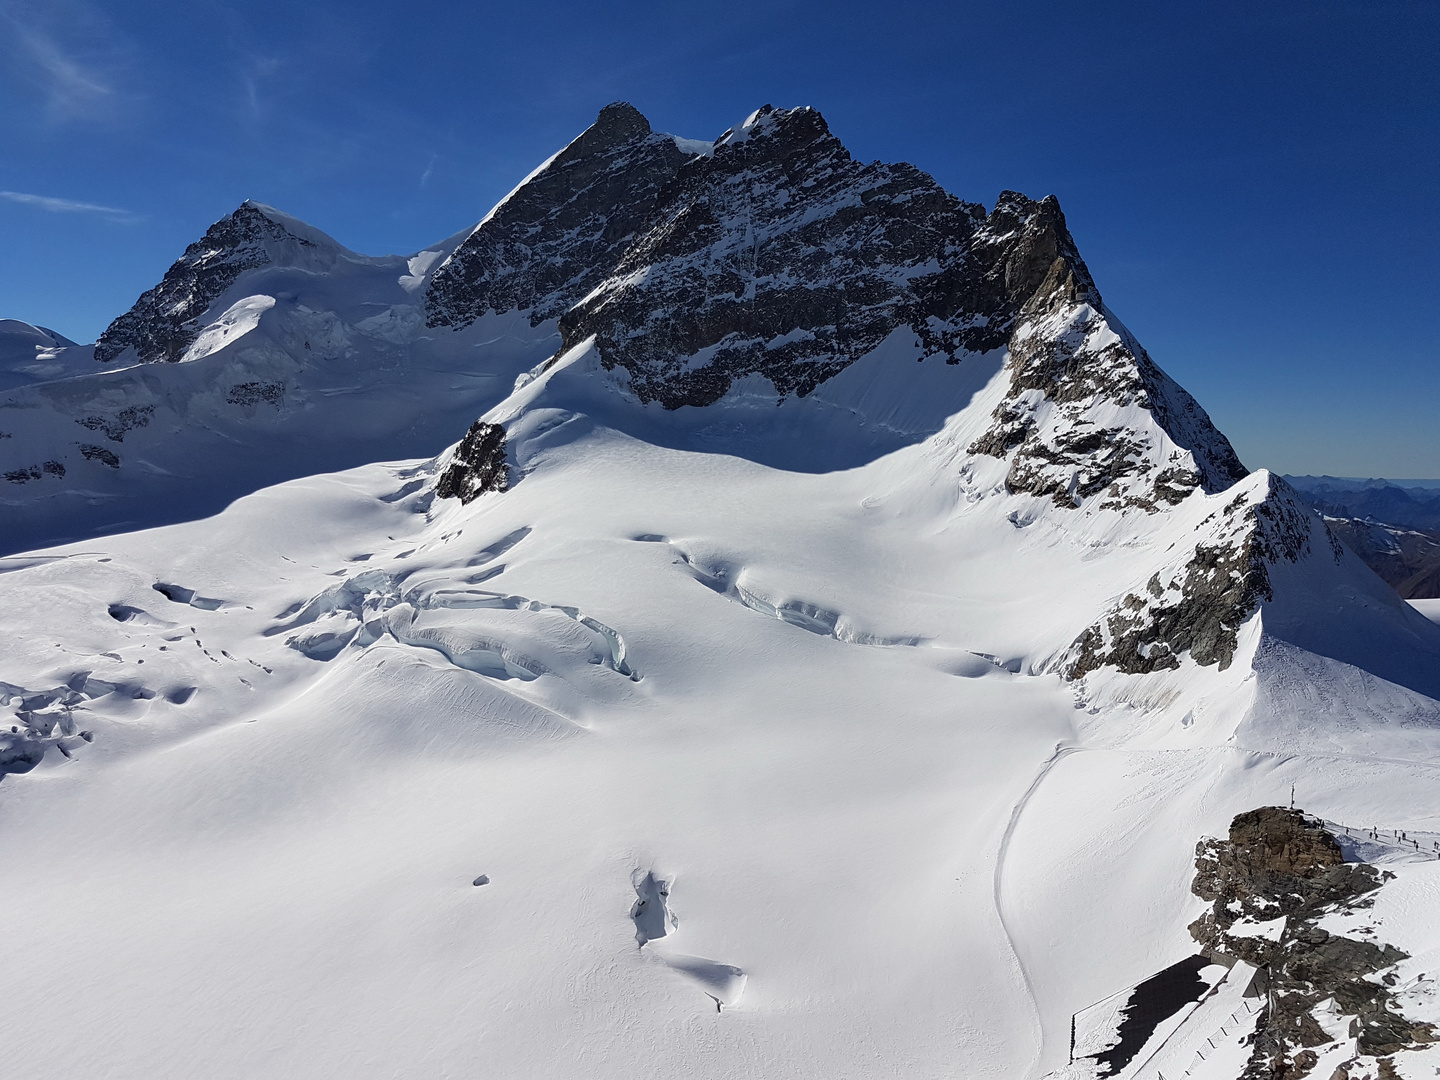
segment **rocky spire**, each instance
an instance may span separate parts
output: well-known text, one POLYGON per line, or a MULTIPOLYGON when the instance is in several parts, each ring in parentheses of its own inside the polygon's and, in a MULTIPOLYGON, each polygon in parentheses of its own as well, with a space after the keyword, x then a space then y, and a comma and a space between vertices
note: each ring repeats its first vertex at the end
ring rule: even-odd
POLYGON ((628 103, 614 103, 601 110, 596 122, 504 199, 435 272, 424 296, 428 326, 464 327, 489 311, 526 310, 533 325, 558 316, 613 270, 636 231, 652 216, 658 195, 688 157, 671 137, 653 134, 647 120, 628 103))

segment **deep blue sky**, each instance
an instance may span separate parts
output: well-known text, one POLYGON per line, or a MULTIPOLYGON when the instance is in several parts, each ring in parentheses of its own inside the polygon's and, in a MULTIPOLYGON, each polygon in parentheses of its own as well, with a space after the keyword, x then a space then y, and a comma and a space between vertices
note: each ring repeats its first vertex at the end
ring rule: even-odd
POLYGON ((1440 477, 1440 5, 1431 0, 1282 0, 1266 3, 845 3, 392 3, 97 3, 0 0, 0 312, 88 341, 160 276, 185 245, 247 197, 278 205, 364 253, 411 252, 473 223, 529 170, 585 127, 608 100, 629 99, 661 130, 711 139, 761 103, 815 105, 856 157, 911 160, 960 196, 990 205, 1003 188, 1057 196, 1106 300, 1164 366, 1200 399, 1252 468, 1349 475, 1440 477))

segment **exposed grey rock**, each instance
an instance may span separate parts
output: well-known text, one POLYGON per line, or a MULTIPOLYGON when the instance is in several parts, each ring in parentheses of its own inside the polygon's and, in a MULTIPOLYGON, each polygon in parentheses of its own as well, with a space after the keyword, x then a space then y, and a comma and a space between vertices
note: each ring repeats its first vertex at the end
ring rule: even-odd
POLYGON ((93 415, 79 419, 75 422, 88 430, 103 432, 109 440, 119 443, 123 441, 125 433, 148 425, 154 412, 154 405, 126 407, 114 415, 93 415))
POLYGON ((1315 924, 1330 911, 1366 907, 1386 877, 1370 865, 1345 863, 1337 840, 1322 825, 1296 810, 1268 806, 1236 816, 1226 840, 1207 838, 1197 845, 1194 893, 1213 905, 1189 930, 1207 953, 1243 959, 1265 970, 1269 989, 1257 1026, 1252 1055, 1242 1076, 1248 1080, 1303 1077, 1318 1057, 1305 1049, 1332 1041, 1312 1015, 1316 1006, 1332 996, 1343 1013, 1354 1014, 1358 1053, 1374 1057, 1431 1043, 1438 1036, 1429 1024, 1413 1022, 1398 1014, 1385 983, 1367 978, 1407 957, 1396 947, 1329 934, 1315 924), (1229 932, 1238 921, 1267 922, 1283 917, 1287 922, 1277 940, 1229 932))
POLYGON ((1012 452, 1007 489, 1050 498, 1061 507, 1076 506, 1093 495, 1103 494, 1100 509, 1138 507, 1152 511, 1180 502, 1197 488, 1213 495, 1247 475, 1232 447, 1190 395, 1163 373, 1129 334, 1114 332, 1119 324, 1105 311, 1092 287, 1083 290, 1066 257, 1057 259, 1053 271, 1032 297, 1010 342, 1011 383, 1006 397, 993 413, 994 425, 971 445, 971 452, 1003 457, 1012 452), (1148 411, 1166 437, 1190 456, 1170 460, 1141 426, 1113 420, 1098 423, 1091 411, 1102 402, 1112 417, 1118 408, 1148 411))
POLYGON ((32 465, 24 468, 6 471, 3 475, 4 479, 11 483, 22 484, 49 476, 63 478, 66 474, 65 466, 60 461, 50 460, 37 465, 32 465))
POLYGON ((116 454, 106 448, 91 444, 80 444, 79 448, 83 457, 89 460, 97 460, 110 467, 118 469, 120 465, 120 460, 116 454))
POLYGON ((856 163, 813 109, 776 110, 766 105, 746 127, 723 134, 711 153, 687 160, 658 201, 655 213, 604 282, 560 319, 565 348, 595 335, 603 364, 626 369, 636 396, 671 408, 707 405, 719 399, 739 377, 762 374, 783 394, 805 395, 904 326, 932 352, 957 361, 963 351, 982 351, 1004 342, 1011 312, 1037 282, 1035 269, 1016 253, 1031 230, 1045 228, 1043 207, 1014 195, 988 227, 983 207, 958 200, 913 166, 856 163))
POLYGON ((292 233, 249 200, 229 216, 217 222, 171 266, 160 283, 143 294, 131 309, 119 317, 100 335, 95 347, 95 359, 101 363, 112 361, 131 348, 143 362, 178 361, 199 332, 198 319, 244 271, 277 261, 277 254, 285 249, 317 247, 313 240, 292 233))
POLYGON ((278 406, 284 399, 285 387, 283 383, 251 381, 232 386, 225 397, 228 403, 244 406, 252 406, 262 402, 278 406))
POLYGON ((1323 523, 1311 515, 1284 481, 1271 476, 1264 491, 1241 491, 1220 510, 1213 513, 1200 525, 1201 537, 1185 559, 1163 575, 1153 575, 1142 590, 1128 594, 1075 641, 1065 672, 1075 679, 1106 664, 1130 674, 1178 668, 1180 655, 1188 651, 1198 663, 1228 668, 1237 649, 1239 629, 1263 601, 1274 599, 1269 567, 1280 561, 1296 562, 1311 553, 1312 529, 1319 528, 1337 562, 1342 549, 1323 523))
POLYGON ((435 494, 441 498, 458 498, 466 504, 485 492, 502 492, 508 489, 509 481, 506 453, 505 430, 502 425, 476 421, 456 448, 450 462, 436 483, 435 494))
POLYGON ((904 326, 930 351, 957 361, 965 351, 983 351, 1005 345, 1016 312, 1051 278, 1077 295, 1094 292, 1054 198, 1037 202, 1007 191, 988 218, 982 206, 957 199, 909 164, 856 163, 814 109, 760 109, 745 128, 725 132, 708 154, 683 154, 670 136, 656 135, 632 106, 617 104, 485 220, 434 275, 425 298, 430 325, 463 325, 489 310, 530 309, 532 321, 560 316, 565 348, 596 334, 605 366, 626 368, 638 398, 672 407, 710 404, 737 378, 764 373, 782 393, 805 394, 904 326))

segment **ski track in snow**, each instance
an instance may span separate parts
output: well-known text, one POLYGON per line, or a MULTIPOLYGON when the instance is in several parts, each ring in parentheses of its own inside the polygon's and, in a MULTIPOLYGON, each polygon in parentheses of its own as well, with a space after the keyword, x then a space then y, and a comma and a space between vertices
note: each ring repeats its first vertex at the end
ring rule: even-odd
POLYGON ((1002 893, 1005 865, 1012 839, 1025 808, 1054 766, 1064 757, 1084 751, 1087 747, 1058 745, 1056 749, 1040 767, 1025 791, 1013 806, 997 852, 993 882, 994 904, 1008 947, 1024 983, 1031 1005, 1037 1037, 1034 1055, 1024 1075, 1031 1078, 1038 1076, 1051 1033, 1047 1032, 1031 974, 1019 950, 1017 935, 1006 918, 1002 893))

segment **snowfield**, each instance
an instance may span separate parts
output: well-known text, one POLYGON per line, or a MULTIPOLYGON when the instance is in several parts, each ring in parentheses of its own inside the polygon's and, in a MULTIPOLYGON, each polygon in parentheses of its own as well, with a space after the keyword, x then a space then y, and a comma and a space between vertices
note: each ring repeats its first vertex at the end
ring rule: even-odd
MULTIPOLYGON (((673 139, 618 103, 472 229, 410 257, 362 257, 280 212, 249 203, 215 226, 93 347, 6 322, 4 549, 0 571, 0 893, 7 899, 5 1075, 29 1078, 479 1077, 1072 1078, 1103 1076, 1092 1057, 1119 1043, 1126 991, 1160 975, 1195 992, 1137 1037, 1123 1077, 1236 1080, 1250 1056, 1258 974, 1242 960, 1195 955, 1197 842, 1253 807, 1297 805, 1333 824, 1347 857, 1393 871, 1365 916, 1336 909, 1332 933, 1367 933, 1410 954, 1381 973, 1408 1018, 1437 1025, 1440 840, 1440 626, 1423 602, 1405 605, 1276 476, 1247 471, 1195 401, 1163 373, 1101 301, 1053 199, 963 205, 912 167, 855 164, 812 110, 763 110, 713 144, 673 139), (785 277, 845 248, 855 266, 814 288, 785 277), (883 215, 886 243, 855 252, 869 215, 883 215), (656 224, 634 208, 688 191, 656 224), (698 281, 705 286, 703 320, 677 301, 698 281), (702 202, 731 216, 683 224, 702 202), (537 306, 495 309, 505 289, 537 306), (647 333, 689 342, 670 353, 647 333)), ((1376 1074, 1334 1001, 1314 1014, 1326 1038, 1316 1078, 1376 1074)), ((1398 1051, 1389 1067, 1412 1079, 1440 1066, 1431 1045, 1398 1051)), ((1269 918, 1238 924, 1237 937, 1286 940, 1269 918)))
POLYGON ((1099 704, 1043 666, 1099 597, 1121 590, 1136 550, 1169 544, 1164 535, 1109 544, 1064 535, 1052 507, 992 490, 993 477, 938 483, 933 440, 853 470, 811 475, 645 443, 600 423, 530 408, 537 432, 520 446, 521 482, 467 506, 432 500, 421 461, 307 478, 255 493, 213 518, 0 561, 11 701, 59 686, 74 694, 54 737, 71 750, 0 786, 4 887, 17 919, 3 985, 10 999, 65 1004, 37 1011, 10 1039, 16 1075, 60 1076, 107 1066, 111 1075, 633 1075, 637 1060, 660 1075, 1034 1076, 1065 1063, 1071 1013, 1192 951, 1185 926, 1202 905, 1187 892, 1194 837, 1223 829, 1234 812, 1289 796, 1333 818, 1440 830, 1430 793, 1440 761, 1440 711, 1405 689, 1418 709, 1380 754, 1344 744, 1345 678, 1322 684, 1339 711, 1312 722, 1259 661, 1161 677, 1205 683, 1207 712, 1116 701, 1099 704), (632 910, 647 876, 668 883, 671 929, 641 949, 632 910), (1319 749, 1276 732, 1309 723, 1319 749))

